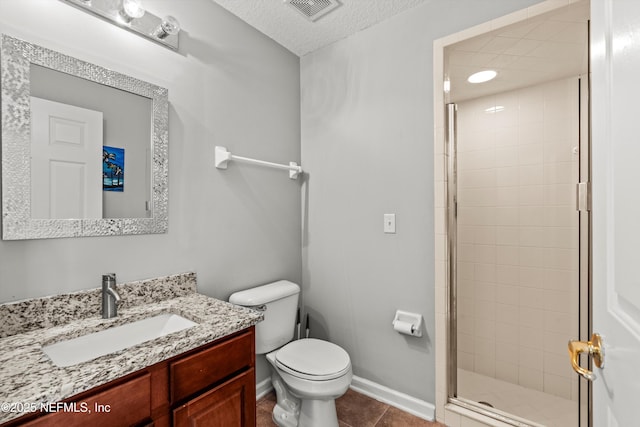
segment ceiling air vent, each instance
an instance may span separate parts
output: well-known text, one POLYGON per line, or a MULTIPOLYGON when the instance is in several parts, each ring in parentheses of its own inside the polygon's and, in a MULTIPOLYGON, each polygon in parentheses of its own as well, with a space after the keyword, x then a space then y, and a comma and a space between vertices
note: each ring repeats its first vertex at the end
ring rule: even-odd
POLYGON ((338 0, 283 0, 288 4, 311 21, 315 21, 335 9, 341 5, 338 0))

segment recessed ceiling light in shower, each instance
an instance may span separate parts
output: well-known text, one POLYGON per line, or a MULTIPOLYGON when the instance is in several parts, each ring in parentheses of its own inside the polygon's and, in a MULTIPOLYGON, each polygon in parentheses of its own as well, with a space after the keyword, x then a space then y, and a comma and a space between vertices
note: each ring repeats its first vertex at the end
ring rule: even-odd
POLYGON ((467 78, 469 83, 481 83, 489 81, 493 79, 497 76, 497 72, 493 70, 485 70, 473 74, 467 78))

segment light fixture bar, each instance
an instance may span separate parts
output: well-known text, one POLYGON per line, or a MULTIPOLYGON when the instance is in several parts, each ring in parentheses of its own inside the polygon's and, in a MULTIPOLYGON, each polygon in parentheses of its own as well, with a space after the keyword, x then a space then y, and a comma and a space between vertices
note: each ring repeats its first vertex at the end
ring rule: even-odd
MULTIPOLYGON (((92 0, 88 1, 78 0, 59 0, 65 3, 72 5, 84 11, 92 14, 108 21, 120 27, 145 37, 157 43, 174 50, 178 50, 179 46, 179 28, 173 33, 166 31, 159 31, 159 29, 166 28, 166 18, 163 19, 147 11, 139 18, 129 16, 128 19, 123 19, 122 1, 115 2, 112 0, 92 0), (114 4, 118 7, 114 9, 114 4)), ((176 23, 175 18, 173 18, 171 24, 176 23)))

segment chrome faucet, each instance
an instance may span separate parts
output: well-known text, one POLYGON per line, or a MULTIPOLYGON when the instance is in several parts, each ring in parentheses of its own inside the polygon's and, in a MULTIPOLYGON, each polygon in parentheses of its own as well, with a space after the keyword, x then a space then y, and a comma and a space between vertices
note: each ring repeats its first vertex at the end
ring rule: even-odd
POLYGON ((102 317, 105 319, 112 318, 117 316, 117 305, 121 298, 115 288, 116 282, 116 277, 115 273, 102 275, 102 317))

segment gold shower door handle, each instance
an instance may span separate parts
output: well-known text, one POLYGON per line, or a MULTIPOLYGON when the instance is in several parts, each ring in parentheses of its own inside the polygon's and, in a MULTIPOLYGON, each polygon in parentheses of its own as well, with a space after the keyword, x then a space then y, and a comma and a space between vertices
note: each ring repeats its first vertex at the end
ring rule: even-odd
POLYGON ((604 351, 602 347, 602 341, 600 335, 595 332, 592 336, 590 341, 569 341, 568 345, 568 349, 572 367, 574 371, 589 381, 593 381, 596 377, 593 372, 579 366, 579 355, 582 353, 587 353, 593 356, 594 363, 597 368, 604 368, 604 351))

